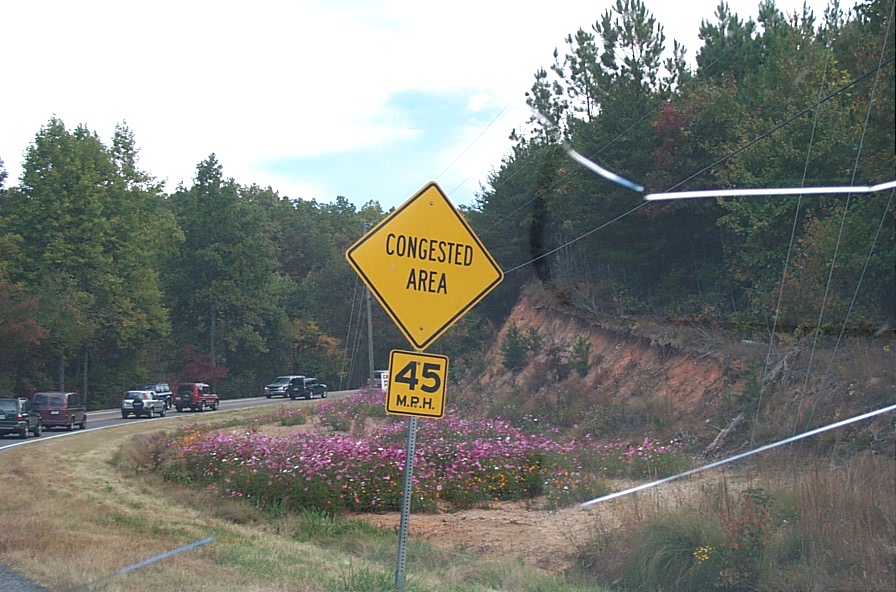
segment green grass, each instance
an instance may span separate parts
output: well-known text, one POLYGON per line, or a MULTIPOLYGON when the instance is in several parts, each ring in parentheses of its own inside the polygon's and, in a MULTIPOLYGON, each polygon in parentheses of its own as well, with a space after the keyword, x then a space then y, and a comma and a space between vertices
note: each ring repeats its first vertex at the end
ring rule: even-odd
MULTIPOLYGON (((164 482, 156 476, 136 468, 147 461, 130 447, 144 448, 150 438, 139 436, 131 439, 115 454, 114 468, 134 482, 134 486, 147 493, 158 487, 155 495, 168 500, 173 513, 188 508, 223 523, 215 542, 207 551, 219 566, 242 575, 260 589, 324 591, 394 591, 398 548, 397 533, 345 515, 315 510, 292 511, 277 505, 261 508, 249 501, 219 498, 212 493, 191 486, 164 482)), ((483 559, 463 550, 437 548, 424 541, 411 539, 406 550, 405 591, 414 592, 579 592, 600 590, 591 584, 571 584, 566 577, 549 573, 526 564, 518 557, 496 560, 483 559)), ((133 531, 135 537, 158 532, 159 526, 142 514, 149 508, 134 509, 144 502, 124 501, 127 511, 112 512, 107 520, 116 527, 133 531)), ((215 424, 233 425, 229 420, 215 424)))

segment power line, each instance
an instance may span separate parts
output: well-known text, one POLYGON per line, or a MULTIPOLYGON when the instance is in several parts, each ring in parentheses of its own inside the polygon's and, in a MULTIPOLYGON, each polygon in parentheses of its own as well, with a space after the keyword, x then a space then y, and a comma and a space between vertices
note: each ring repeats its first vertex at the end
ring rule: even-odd
POLYGON ((862 187, 783 188, 711 190, 696 192, 688 192, 668 193, 668 192, 731 158, 791 123, 796 119, 855 85, 880 70, 894 60, 896 56, 891 56, 873 68, 806 108, 759 136, 683 180, 675 184, 666 192, 655 194, 648 194, 642 204, 576 237, 554 249, 506 271, 505 275, 529 265, 547 256, 579 241, 634 212, 650 201, 669 198, 674 199, 720 197, 737 197, 755 195, 786 195, 819 194, 862 192, 880 192, 893 186, 896 181, 887 182, 872 186, 862 187))
POLYGON ((607 495, 582 503, 581 507, 585 507, 634 493, 701 472, 709 470, 765 451, 828 431, 842 427, 880 415, 896 411, 896 404, 834 423, 794 436, 724 459, 671 476, 607 495))

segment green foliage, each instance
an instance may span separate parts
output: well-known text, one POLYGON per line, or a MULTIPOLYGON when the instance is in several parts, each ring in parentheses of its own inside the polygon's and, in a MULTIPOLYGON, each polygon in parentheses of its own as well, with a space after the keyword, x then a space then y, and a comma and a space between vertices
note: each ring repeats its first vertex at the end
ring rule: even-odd
POLYGON ((9 216, 7 229, 20 238, 15 278, 38 303, 35 320, 50 332, 41 353, 57 367, 71 358, 76 368, 85 355, 101 366, 107 358, 118 359, 148 340, 157 340, 168 334, 169 326, 158 280, 160 259, 176 243, 156 240, 174 228, 171 217, 166 215, 159 186, 137 168, 132 136, 125 126, 117 126, 113 148, 104 147, 97 136, 81 125, 71 132, 57 119, 51 119, 26 152, 20 186, 7 194, 2 209, 9 216))
POLYGON ((510 370, 516 370, 525 366, 531 356, 540 351, 543 346, 543 340, 536 327, 529 327, 524 334, 514 323, 509 326, 502 341, 501 348, 503 365, 510 370))
POLYGON ((528 359, 528 345, 524 336, 515 323, 509 326, 506 332, 501 345, 502 359, 502 363, 504 367, 510 370, 520 369, 524 366, 528 359))
POLYGON ((717 527, 691 511, 683 511, 659 517, 647 523, 637 536, 626 566, 626 584, 636 589, 655 590, 682 590, 707 591, 714 590, 719 577, 718 572, 719 563, 715 554, 722 539, 717 527))
POLYGON ((569 355, 569 365, 578 375, 583 377, 588 374, 590 367, 590 354, 592 347, 591 342, 586 337, 579 335, 576 340, 569 355))
MULTIPOLYGON (((771 3, 763 4, 757 21, 741 19, 724 4, 699 29, 705 45, 697 52, 698 69, 693 77, 682 71, 680 60, 661 65, 662 28, 638 1, 619 0, 588 30, 581 29, 565 38, 566 55, 555 51, 551 67, 538 69, 528 103, 559 123, 562 140, 614 172, 646 183, 654 190, 747 187, 784 187, 881 182, 894 171, 894 65, 889 62, 876 74, 883 37, 890 6, 881 0, 862 3, 848 20, 829 9, 822 25, 813 14, 784 15, 771 3)), ((896 323, 892 271, 896 261, 893 211, 883 196, 684 200, 644 205, 635 197, 552 152, 558 139, 538 125, 528 137, 518 136, 518 147, 493 177, 473 220, 501 243, 516 244, 527 228, 534 273, 559 299, 592 312, 682 314, 711 309, 723 320, 733 315, 763 323, 777 314, 787 328, 817 323, 821 310, 834 325, 849 315, 849 329, 861 332, 896 323)))
POLYGON ((279 424, 283 426, 289 426, 304 425, 308 423, 309 417, 309 412, 305 410, 295 410, 288 412, 285 411, 280 415, 279 424))

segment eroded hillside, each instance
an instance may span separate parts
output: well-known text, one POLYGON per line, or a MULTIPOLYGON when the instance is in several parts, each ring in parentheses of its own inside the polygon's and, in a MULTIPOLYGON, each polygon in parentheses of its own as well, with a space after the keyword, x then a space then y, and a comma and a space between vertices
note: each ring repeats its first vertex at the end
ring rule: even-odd
MULTIPOLYGON (((892 404, 896 399, 896 346, 892 329, 875 336, 780 338, 771 346, 754 335, 747 338, 700 318, 673 323, 634 317, 592 318, 550 301, 529 296, 520 301, 501 330, 493 348, 485 355, 483 371, 465 381, 463 402, 503 416, 521 420, 544 417, 561 427, 602 437, 635 437, 649 433, 660 436, 683 435, 695 453, 705 452, 723 429, 742 413, 742 418, 710 452, 714 454, 768 442, 892 404), (541 344, 529 352, 525 365, 515 371, 505 368, 502 347, 513 327, 519 334, 532 337, 541 344), (576 342, 583 339, 591 345, 587 370, 583 376, 570 364, 576 342)), ((812 445, 876 449, 893 454, 893 415, 885 416, 820 436, 812 445)))

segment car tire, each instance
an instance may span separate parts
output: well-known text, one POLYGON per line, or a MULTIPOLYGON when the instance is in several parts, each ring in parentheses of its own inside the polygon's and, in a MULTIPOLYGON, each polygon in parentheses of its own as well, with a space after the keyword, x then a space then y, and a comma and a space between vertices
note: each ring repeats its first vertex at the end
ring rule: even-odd
POLYGON ((74 418, 70 417, 68 424, 66 426, 66 430, 71 432, 74 428, 74 418))
POLYGON ((181 406, 176 406, 176 410, 177 412, 181 412, 183 411, 183 407, 181 406))
POLYGON ((328 394, 328 392, 325 388, 325 390, 323 390, 321 397, 323 398, 327 398, 328 394))
POLYGON ((212 412, 213 411, 217 411, 219 407, 219 401, 215 400, 211 407, 212 412))
POLYGON ((151 420, 154 416, 154 406, 149 406, 147 413, 146 411, 146 417, 151 420))
POLYGON ((271 394, 265 394, 265 397, 269 399, 273 397, 272 396, 271 394))
POLYGON ((19 431, 19 437, 23 439, 27 439, 29 434, 29 431, 26 425, 22 430, 19 431))
POLYGON ((79 429, 84 430, 87 428, 87 417, 85 413, 82 418, 81 422, 79 424, 79 429))
POLYGON ((33 431, 34 436, 36 437, 40 437, 42 433, 42 424, 38 423, 35 427, 33 431))
POLYGON ((205 412, 205 402, 203 401, 201 401, 198 407, 198 411, 201 412, 205 412))
POLYGON ((124 411, 123 410, 121 414, 123 419, 127 419, 129 415, 129 413, 124 411))
POLYGON ((159 412, 159 416, 161 417, 165 417, 166 413, 166 407, 163 405, 159 412))

